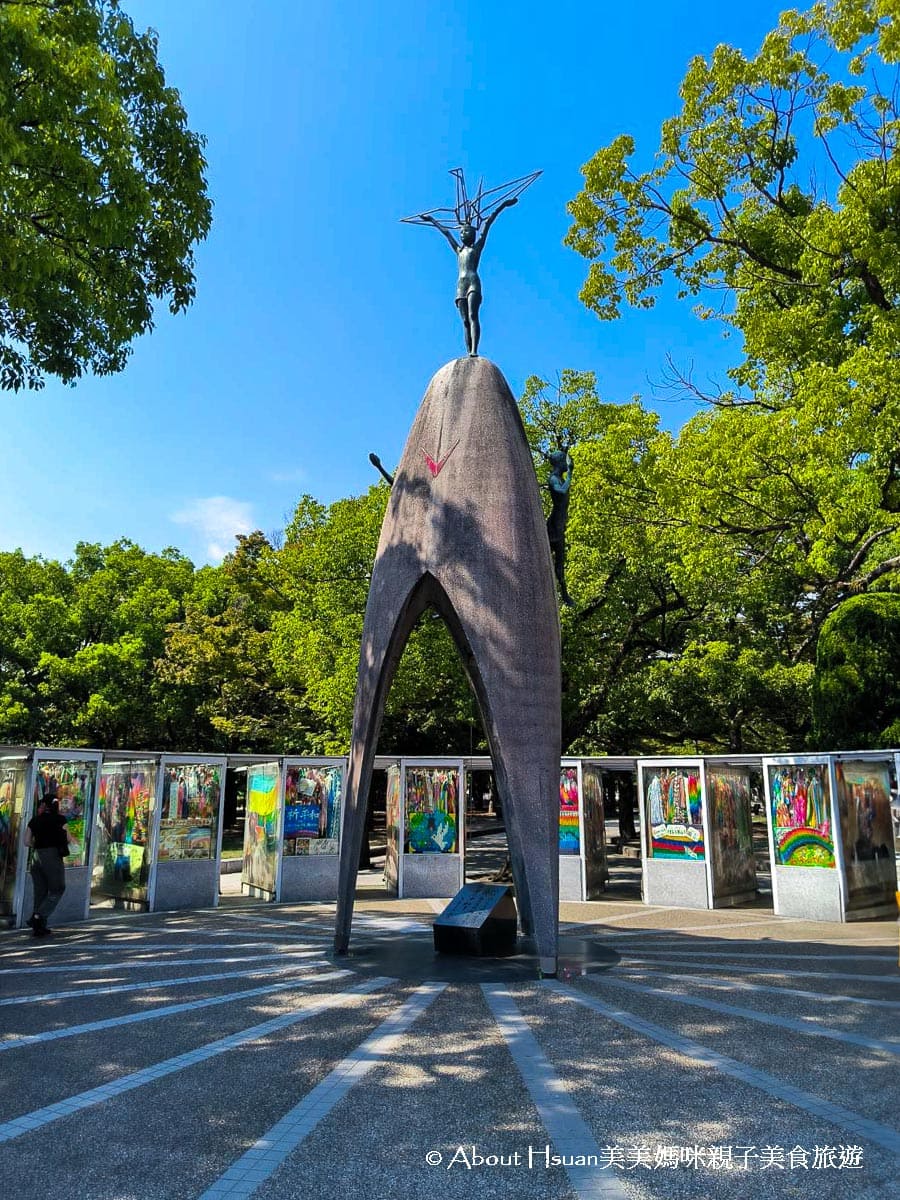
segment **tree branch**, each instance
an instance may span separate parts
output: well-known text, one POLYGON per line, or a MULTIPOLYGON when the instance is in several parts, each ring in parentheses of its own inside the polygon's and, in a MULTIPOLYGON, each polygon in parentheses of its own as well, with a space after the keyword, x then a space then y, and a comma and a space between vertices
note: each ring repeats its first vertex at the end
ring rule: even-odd
POLYGON ((846 569, 846 574, 850 576, 859 568, 871 548, 877 541, 895 531, 894 527, 884 527, 874 532, 868 536, 857 550, 851 559, 846 569))

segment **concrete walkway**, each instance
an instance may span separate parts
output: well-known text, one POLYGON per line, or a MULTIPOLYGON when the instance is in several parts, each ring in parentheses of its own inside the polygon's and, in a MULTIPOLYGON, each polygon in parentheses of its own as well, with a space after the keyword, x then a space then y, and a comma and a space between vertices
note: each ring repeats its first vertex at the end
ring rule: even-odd
POLYGON ((488 966, 471 973, 434 962, 429 924, 441 903, 372 899, 357 902, 352 957, 330 959, 333 905, 236 905, 187 914, 107 915, 38 943, 22 930, 0 936, 0 1173, 6 1194, 25 1200, 72 1194, 92 1200, 219 1197, 312 1198, 599 1197, 839 1197, 874 1200, 896 1195, 900 1145, 900 995, 896 922, 835 925, 779 920, 760 907, 712 913, 654 908, 624 901, 562 906, 563 933, 602 949, 600 965, 568 967, 559 980, 542 982, 488 966))

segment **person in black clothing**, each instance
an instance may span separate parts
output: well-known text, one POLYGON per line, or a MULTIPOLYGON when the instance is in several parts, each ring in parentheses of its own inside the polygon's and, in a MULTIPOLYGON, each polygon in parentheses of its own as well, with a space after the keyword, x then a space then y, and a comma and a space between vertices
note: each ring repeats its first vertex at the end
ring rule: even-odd
POLYGON ((58 803, 55 796, 49 795, 41 798, 38 802, 36 813, 28 823, 26 834, 26 845, 32 848, 31 874, 34 887, 34 913, 27 923, 32 927, 35 937, 44 937, 51 932, 47 922, 65 891, 65 857, 69 851, 65 820, 59 812, 58 803))

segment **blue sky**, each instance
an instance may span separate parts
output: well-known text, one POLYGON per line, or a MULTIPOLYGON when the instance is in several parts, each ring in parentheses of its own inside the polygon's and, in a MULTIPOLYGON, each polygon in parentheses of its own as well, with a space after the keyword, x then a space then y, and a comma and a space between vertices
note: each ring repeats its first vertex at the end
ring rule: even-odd
POLYGON ((657 146, 660 123, 677 110, 677 89, 690 58, 726 41, 753 52, 786 4, 648 1, 635 7, 596 2, 540 4, 494 0, 122 0, 137 25, 155 27, 168 81, 180 90, 193 128, 207 135, 208 180, 215 207, 212 234, 198 251, 198 298, 186 315, 159 314, 156 330, 138 341, 125 373, 68 388, 52 382, 40 393, 4 393, 4 469, 0 474, 0 549, 67 559, 78 542, 129 538, 153 551, 174 544, 198 563, 218 560, 240 531, 281 529, 303 491, 326 503, 362 491, 378 478, 366 459, 372 449, 393 467, 428 380, 442 364, 463 352, 451 250, 435 231, 400 224, 398 217, 452 202, 451 167, 495 185, 540 168, 544 175, 494 227, 483 258, 482 353, 500 365, 516 395, 532 372, 552 378, 562 367, 596 371, 604 399, 621 402, 638 393, 675 429, 693 409, 653 395, 669 355, 699 378, 720 377, 737 348, 673 299, 613 323, 600 322, 577 300, 587 264, 562 244, 569 223, 564 206, 580 190, 580 165, 620 132, 631 132, 646 163, 657 146))

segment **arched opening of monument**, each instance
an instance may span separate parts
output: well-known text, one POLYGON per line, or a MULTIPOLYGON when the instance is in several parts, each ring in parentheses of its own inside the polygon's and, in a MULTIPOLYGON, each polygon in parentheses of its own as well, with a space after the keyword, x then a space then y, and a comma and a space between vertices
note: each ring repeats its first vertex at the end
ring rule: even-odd
POLYGON ((466 881, 512 880, 505 827, 476 686, 465 670, 472 657, 460 630, 454 635, 454 613, 436 580, 427 576, 418 589, 428 596, 403 646, 394 653, 396 665, 386 685, 384 708, 367 800, 366 825, 359 865, 358 893, 368 896, 385 889, 389 894, 449 900, 466 881))

